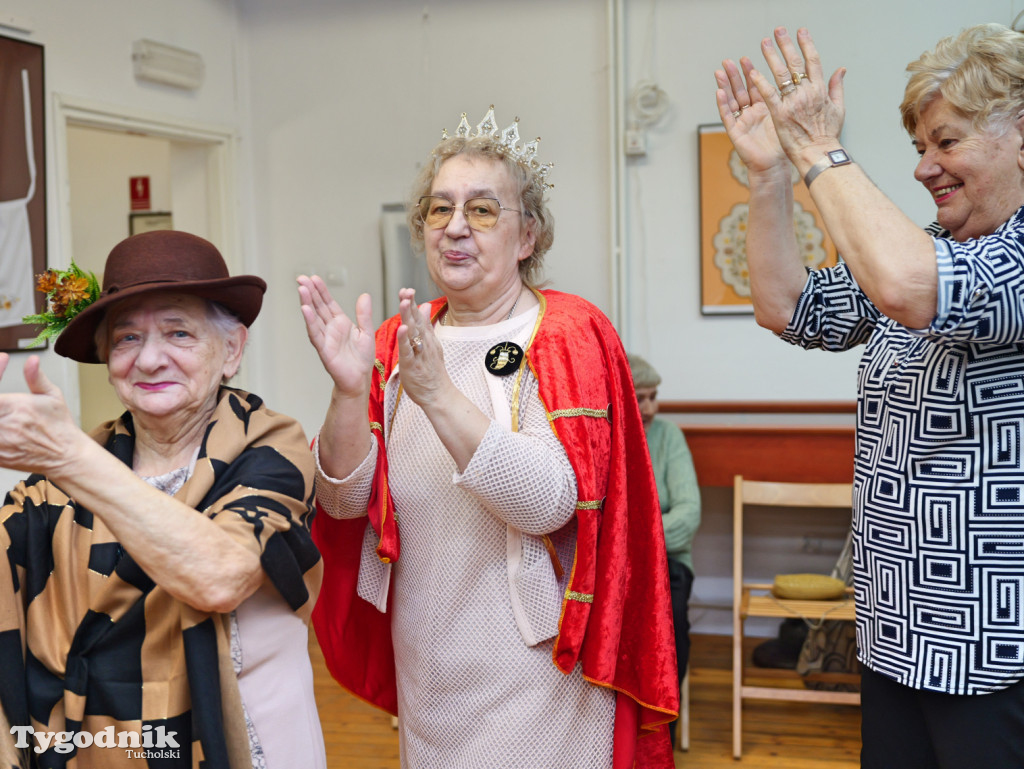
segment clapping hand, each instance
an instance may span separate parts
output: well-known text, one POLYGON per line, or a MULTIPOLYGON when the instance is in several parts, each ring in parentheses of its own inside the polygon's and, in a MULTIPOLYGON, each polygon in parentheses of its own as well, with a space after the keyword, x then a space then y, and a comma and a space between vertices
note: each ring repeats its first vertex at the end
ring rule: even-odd
POLYGON ((748 58, 740 59, 741 71, 732 60, 723 61, 723 69, 715 72, 718 108, 727 132, 741 158, 751 173, 764 173, 781 167, 785 155, 795 162, 801 150, 816 144, 830 150, 837 145, 845 114, 842 83, 846 69, 838 69, 826 83, 820 58, 807 29, 800 29, 797 36, 798 48, 782 26, 774 31, 775 45, 769 37, 762 40, 762 52, 773 79, 769 79, 756 70, 748 58))
POLYGON ((357 301, 355 311, 355 322, 346 315, 330 294, 322 279, 317 276, 309 277, 303 275, 297 278, 301 309, 309 338, 317 352, 324 367, 330 375, 339 394, 349 397, 367 397, 375 358, 375 346, 371 300, 369 294, 362 294, 357 301))
POLYGON ((788 171, 788 161, 777 136, 769 111, 760 93, 750 82, 750 74, 754 69, 750 58, 742 57, 738 65, 732 60, 723 60, 723 69, 714 72, 717 85, 716 98, 720 114, 727 133, 737 152, 750 173, 755 174, 788 171))
POLYGON ((397 340, 399 355, 399 369, 403 388, 413 401, 422 407, 432 402, 450 382, 445 366, 442 347, 434 335, 431 317, 431 304, 416 305, 414 289, 402 288, 399 293, 399 312, 402 323, 397 330, 397 340))

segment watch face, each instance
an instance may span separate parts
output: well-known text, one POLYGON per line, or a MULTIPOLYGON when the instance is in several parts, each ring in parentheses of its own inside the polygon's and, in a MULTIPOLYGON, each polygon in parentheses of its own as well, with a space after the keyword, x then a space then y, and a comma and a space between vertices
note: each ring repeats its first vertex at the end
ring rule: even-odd
POLYGON ((833 165, 848 163, 852 161, 846 151, 842 149, 837 150, 829 151, 827 154, 833 165))

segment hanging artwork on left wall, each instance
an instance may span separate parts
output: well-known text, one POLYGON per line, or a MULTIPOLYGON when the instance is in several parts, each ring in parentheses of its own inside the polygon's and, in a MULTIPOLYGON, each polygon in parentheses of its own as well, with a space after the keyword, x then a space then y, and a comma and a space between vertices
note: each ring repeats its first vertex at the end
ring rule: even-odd
POLYGON ((42 311, 44 295, 35 291, 36 276, 46 270, 47 246, 45 169, 44 74, 43 46, 37 44, 0 36, 0 179, 0 350, 24 350, 36 336, 39 328, 21 323, 21 317, 42 311))

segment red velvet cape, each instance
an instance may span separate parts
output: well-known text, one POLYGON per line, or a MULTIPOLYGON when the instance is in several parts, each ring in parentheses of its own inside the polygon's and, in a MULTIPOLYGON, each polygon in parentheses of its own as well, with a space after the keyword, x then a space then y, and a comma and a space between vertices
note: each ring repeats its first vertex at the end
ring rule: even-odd
MULTIPOLYGON (((537 327, 525 357, 539 384, 539 393, 552 427, 566 451, 576 475, 578 490, 576 552, 553 653, 554 664, 567 674, 580 662, 585 680, 617 691, 613 767, 673 767, 666 724, 677 715, 679 694, 663 527, 655 482, 626 357, 614 327, 598 309, 578 296, 543 290, 537 327)), ((377 332, 377 360, 369 406, 371 427, 378 442, 377 470, 366 519, 338 520, 321 513, 314 518, 313 535, 326 563, 323 587, 312 620, 331 675, 357 696, 395 715, 398 711, 390 617, 355 595, 363 533, 368 521, 378 535, 378 556, 386 563, 400 558, 400 542, 387 481, 387 457, 383 441, 384 387, 398 359, 395 338, 400 321, 397 316, 386 321, 377 332)), ((433 317, 446 306, 444 298, 432 302, 433 317)))

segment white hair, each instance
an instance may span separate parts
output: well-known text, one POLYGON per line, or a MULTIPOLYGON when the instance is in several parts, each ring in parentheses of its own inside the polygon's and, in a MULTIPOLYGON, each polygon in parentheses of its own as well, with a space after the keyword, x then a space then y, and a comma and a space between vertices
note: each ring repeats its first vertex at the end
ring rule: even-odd
MULTIPOLYGON (((225 306, 213 300, 197 297, 203 301, 206 311, 206 316, 211 325, 221 337, 225 343, 239 327, 244 325, 238 317, 225 306)), ((94 341, 98 357, 101 362, 106 363, 109 355, 108 319, 110 315, 109 308, 97 326, 94 336, 94 341)))

